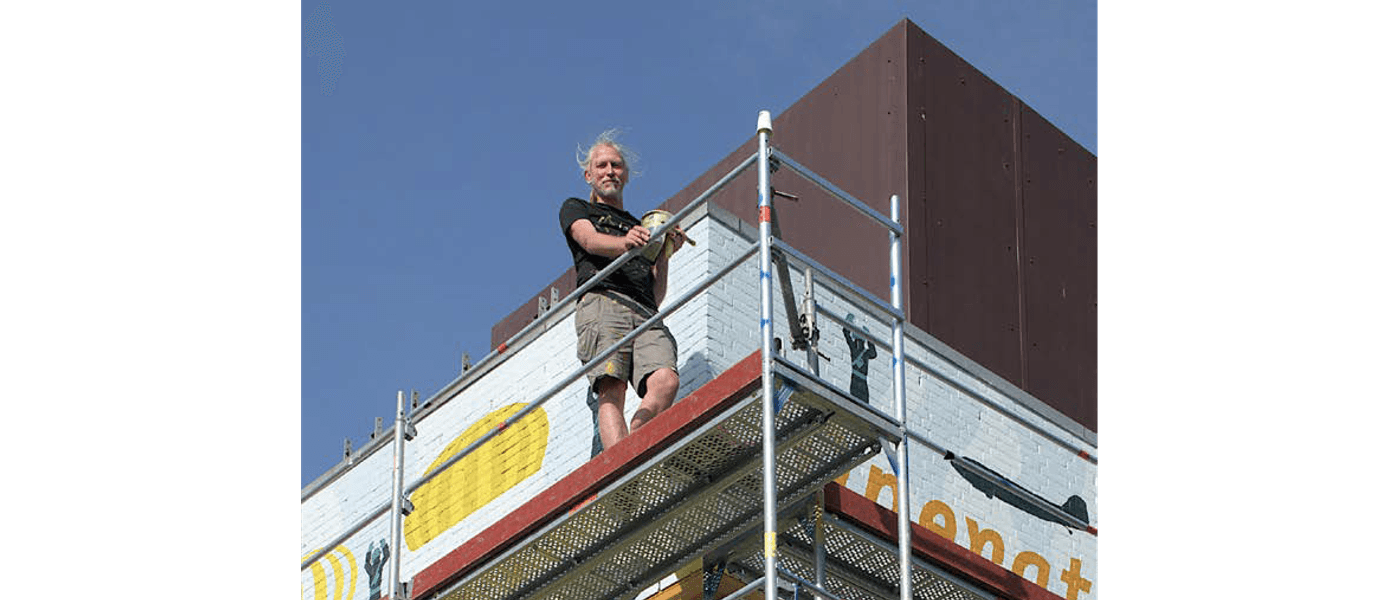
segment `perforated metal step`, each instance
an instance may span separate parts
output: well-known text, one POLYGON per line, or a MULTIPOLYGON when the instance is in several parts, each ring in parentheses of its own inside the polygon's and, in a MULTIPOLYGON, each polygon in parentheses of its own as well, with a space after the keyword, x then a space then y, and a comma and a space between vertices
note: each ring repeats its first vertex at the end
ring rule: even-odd
MULTIPOLYGON (((822 547, 825 554, 825 589, 845 600, 893 600, 899 598, 899 564, 897 542, 884 539, 828 513, 821 519, 825 537, 822 547)), ((817 553, 814 528, 816 521, 809 512, 800 516, 785 515, 778 539, 778 567, 811 582, 816 580, 817 553)), ((923 600, 994 600, 995 596, 928 562, 915 557, 912 563, 912 597, 923 600)), ((729 570, 746 582, 762 576, 764 566, 760 536, 747 535, 728 552, 729 570)))
MULTIPOLYGON (((689 433, 601 491, 595 499, 569 513, 556 518, 446 588, 437 597, 458 600, 539 599, 562 600, 610 600, 625 598, 759 524, 762 520, 761 427, 761 390, 751 392, 716 417, 688 424, 689 433)), ((867 459, 879 450, 879 436, 893 436, 894 426, 870 416, 862 406, 820 381, 794 373, 777 377, 777 477, 780 506, 808 497, 828 481, 867 459)))

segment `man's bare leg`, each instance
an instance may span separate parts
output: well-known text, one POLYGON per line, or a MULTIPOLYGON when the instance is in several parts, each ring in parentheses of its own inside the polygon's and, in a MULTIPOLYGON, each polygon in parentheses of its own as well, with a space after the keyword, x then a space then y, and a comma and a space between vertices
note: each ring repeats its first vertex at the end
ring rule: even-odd
POLYGON ((598 400, 598 426, 600 439, 604 449, 610 448, 625 437, 629 433, 624 414, 624 405, 627 382, 613 377, 598 377, 596 385, 598 400))
POLYGON ((679 380, 677 373, 672 369, 664 368, 653 372, 646 380, 647 393, 642 399, 640 404, 631 421, 631 430, 635 430, 672 405, 678 390, 679 380))

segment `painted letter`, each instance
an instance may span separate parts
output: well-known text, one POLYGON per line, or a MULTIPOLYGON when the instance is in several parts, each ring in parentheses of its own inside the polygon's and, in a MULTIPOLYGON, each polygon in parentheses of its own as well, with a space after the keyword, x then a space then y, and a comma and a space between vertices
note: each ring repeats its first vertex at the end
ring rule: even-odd
POLYGON ((897 477, 892 473, 886 474, 877 466, 872 465, 866 487, 865 496, 872 501, 877 503, 882 489, 889 487, 892 491, 892 499, 891 506, 897 511, 898 502, 897 501, 898 496, 897 477))
POLYGON ((1066 600, 1077 600, 1080 591, 1089 592, 1092 586, 1092 581, 1085 579, 1080 576, 1081 560, 1077 558, 1072 558, 1070 569, 1062 571, 1061 580, 1067 584, 1067 589, 1066 600))
POLYGON ((1012 571, 1018 575, 1030 579, 1025 574, 1026 569, 1030 566, 1034 565, 1037 569, 1035 583, 1041 587, 1048 589, 1048 580, 1050 572, 1050 566, 1045 558, 1034 552, 1029 551, 1025 551, 1018 554, 1013 561, 1012 571))
POLYGON ((1004 558, 1004 543, 1000 534, 992 529, 979 530, 978 523, 970 517, 964 517, 968 528, 970 540, 969 548, 978 555, 982 555, 982 548, 990 542, 992 549, 991 561, 1000 566, 1004 558))
POLYGON ((954 513, 948 505, 938 500, 932 500, 924 505, 919 516, 918 523, 950 541, 956 541, 957 527, 954 513), (934 521, 937 516, 943 516, 943 524, 940 526, 934 521))

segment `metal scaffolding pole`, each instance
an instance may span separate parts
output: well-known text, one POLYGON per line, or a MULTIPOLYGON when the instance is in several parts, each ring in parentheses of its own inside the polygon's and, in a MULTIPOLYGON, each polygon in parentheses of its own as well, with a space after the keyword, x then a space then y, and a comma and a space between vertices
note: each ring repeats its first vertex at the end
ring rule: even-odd
POLYGON ((760 324, 763 402, 762 409, 763 485, 764 503, 764 598, 777 599, 776 550, 777 532, 775 454, 775 418, 773 380, 773 340, 771 194, 769 163, 769 137, 773 132, 770 113, 765 110, 759 112, 757 125, 759 170, 758 175, 758 213, 760 246, 759 259, 760 324))
MULTIPOLYGON (((778 566, 778 480, 776 475, 778 391, 774 387, 779 377, 808 376, 775 354, 773 279, 775 269, 788 270, 788 264, 774 259, 776 253, 787 253, 807 264, 802 311, 815 338, 817 307, 814 270, 836 283, 836 291, 847 291, 873 306, 890 319, 894 417, 872 408, 855 416, 880 427, 880 435, 899 438, 895 460, 898 559, 900 600, 913 600, 909 451, 910 441, 932 444, 908 430, 904 333, 901 208, 899 195, 890 196, 890 215, 888 219, 771 147, 772 119, 769 111, 759 111, 757 125, 758 151, 681 211, 688 214, 755 161, 761 165, 758 175, 758 240, 729 264, 687 292, 608 349, 538 396, 535 400, 416 481, 405 484, 405 442, 415 438, 410 412, 406 414, 404 392, 399 391, 392 464, 391 500, 328 546, 339 544, 386 511, 390 513, 391 545, 388 598, 398 600, 408 596, 401 575, 404 517, 414 509, 407 496, 560 392, 605 358, 746 261, 750 253, 759 253, 761 393, 761 483, 763 490, 763 576, 729 597, 737 597, 762 585, 765 597, 777 600, 779 576, 789 580, 818 597, 834 598, 826 587, 829 581, 841 581, 840 572, 828 579, 827 535, 820 493, 815 498, 812 558, 814 581, 808 581, 778 566), (780 161, 788 163, 795 171, 888 228, 890 247, 890 299, 889 304, 787 246, 775 236, 776 222, 772 200, 771 174, 780 161), (774 367, 785 370, 777 375, 774 367)), ((565 300, 571 300, 636 254, 636 250, 619 258, 565 300)), ((813 377, 820 372, 815 345, 808 347, 808 363, 813 377)), ((303 561, 303 569, 329 551, 328 547, 303 561)), ((497 350, 498 354, 523 336, 518 334, 497 350)), ((752 526, 753 512, 746 512, 745 528, 752 526)), ((564 309, 562 301, 545 316, 564 309)), ((792 444, 790 431, 783 448, 792 444)), ((807 482, 826 481, 813 476, 807 482)))
MULTIPOLYGON (((899 424, 900 439, 897 451, 897 483, 898 493, 897 504, 900 577, 900 600, 912 600, 912 550, 911 546, 909 486, 909 434, 907 424, 907 406, 905 390, 904 341, 904 319, 902 309, 902 281, 901 238, 895 230, 889 231, 890 247, 891 304, 898 312, 892 319, 892 376, 895 396, 896 418, 899 424)), ((892 220, 898 225, 900 209, 899 197, 893 194, 890 199, 892 220)))
POLYGON ((389 597, 394 600, 400 600, 402 587, 400 575, 402 538, 403 530, 403 501, 405 433, 404 392, 400 390, 397 395, 397 406, 392 474, 392 492, 390 522, 391 526, 390 547, 391 552, 389 582, 390 588, 389 597))

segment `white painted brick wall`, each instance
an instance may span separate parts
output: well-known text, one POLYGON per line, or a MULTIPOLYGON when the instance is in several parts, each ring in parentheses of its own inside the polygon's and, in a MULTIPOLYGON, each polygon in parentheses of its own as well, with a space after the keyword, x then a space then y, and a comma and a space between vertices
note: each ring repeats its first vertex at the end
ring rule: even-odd
MULTIPOLYGON (((1091 524, 1097 522, 1096 467, 910 363, 905 373, 910 429, 959 454, 973 458, 1057 504, 1076 493, 1088 503, 1091 524)), ((910 447, 912 518, 917 519, 923 506, 934 499, 946 503, 956 515, 958 545, 969 546, 968 518, 1001 534, 1005 545, 1003 567, 1010 568, 1017 553, 1034 552, 1052 565, 1047 587, 1057 595, 1068 595, 1060 576, 1074 558, 1082 561, 1081 577, 1096 580, 1096 538, 1043 521, 976 490, 931 449, 916 443, 910 447)), ((409 483, 421 476, 446 445, 489 412, 513 403, 526 403, 578 367, 573 320, 566 317, 416 425, 420 436, 408 445, 405 463, 409 483)), ((750 259, 665 320, 678 342, 682 398, 759 348, 757 256, 750 259)), ((408 579, 589 460, 593 432, 592 417, 585 403, 585 380, 580 379, 542 405, 549 422, 548 444, 542 468, 415 551, 404 551, 403 575, 408 579)), ((302 503, 302 552, 310 553, 389 498, 392 449, 386 445, 302 503)), ((673 255, 666 307, 738 256, 757 236, 753 228, 714 208, 686 231, 698 243, 673 255)), ((316 597, 314 570, 303 571, 304 600, 359 600, 369 597, 369 576, 364 571, 365 551, 389 534, 388 520, 382 518, 345 543, 354 561, 337 555, 319 560, 325 595, 316 597), (333 599, 336 560, 342 569, 342 597, 333 599), (346 588, 352 575, 357 582, 353 597, 346 588)), ((994 405, 1097 454, 1096 449, 910 338, 906 338, 906 355, 987 396, 994 405)), ((840 324, 821 315, 821 351, 831 358, 821 364, 822 376, 838 388, 848 389, 851 367, 840 324)), ((868 327, 871 337, 890 342, 889 324, 818 282, 818 303, 838 315, 854 314, 855 325, 868 327)), ((873 407, 893 415, 890 352, 882 346, 870 364, 868 383, 873 407)), ((885 456, 879 456, 852 470, 845 486, 864 495, 872 470, 891 471, 885 456)), ((790 336, 774 279, 775 333, 786 341, 790 336)), ((881 489, 877 502, 893 508, 892 490, 881 489)), ((800 301, 803 277, 796 269, 791 276, 800 301)), ((634 412, 639 399, 629 390, 625 412, 634 412)), ((1093 598, 1096 588, 1077 597, 1093 598)))
MULTIPOLYGON (((1096 455, 1097 450, 1053 422, 1028 409, 920 343, 905 336, 907 413, 911 430, 958 454, 972 458, 1058 505, 1074 494, 1086 500, 1091 524, 1097 522, 1095 465, 947 384, 911 361, 922 363, 966 387, 985 395, 992 404, 1096 455)), ((990 499, 954 471, 948 462, 925 445, 913 442, 910 453, 911 505, 914 520, 928 501, 941 500, 952 509, 958 521, 956 543, 967 548, 971 540, 965 518, 975 519, 981 529, 995 529, 1004 540, 1003 566, 1010 569, 1017 554, 1030 551, 1044 558, 1052 566, 1047 589, 1064 597, 1068 586, 1060 580, 1061 571, 1069 568, 1071 559, 1081 560, 1080 576, 1092 582, 1096 577, 1096 537, 1036 518, 998 499, 990 499)), ((856 328, 867 327, 870 336, 884 342, 869 365, 868 384, 872 406, 893 416, 894 409, 889 321, 836 294, 818 278, 817 303, 838 315, 853 314, 856 328)), ((840 389, 848 389, 851 377, 850 351, 841 332, 843 324, 819 314, 820 350, 832 359, 821 363, 821 377, 840 389)), ((845 486, 864 495, 873 468, 888 474, 891 468, 885 456, 877 456, 853 470, 845 486)), ((892 488, 879 489, 878 504, 894 509, 892 488)), ((786 335, 786 319, 777 315, 778 328, 786 335)), ((794 268, 793 283, 800 290, 801 274, 794 268)), ((1078 594, 1078 598, 1094 598, 1092 589, 1078 594)))

